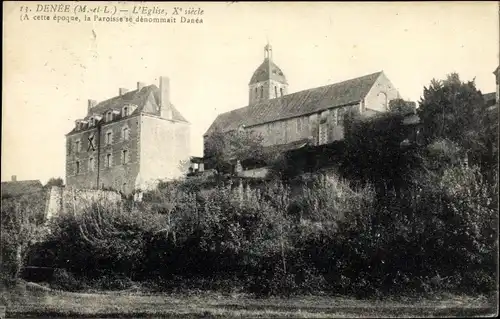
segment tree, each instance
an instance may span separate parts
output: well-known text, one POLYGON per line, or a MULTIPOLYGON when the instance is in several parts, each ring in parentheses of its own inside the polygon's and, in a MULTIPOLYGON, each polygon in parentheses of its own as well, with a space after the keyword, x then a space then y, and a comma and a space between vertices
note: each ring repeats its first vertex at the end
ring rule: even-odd
POLYGON ((415 113, 416 109, 416 102, 406 101, 402 99, 394 99, 389 102, 389 111, 392 112, 402 114, 404 115, 411 114, 415 113))
POLYGON ((263 137, 259 134, 251 130, 242 129, 244 128, 228 132, 224 132, 218 129, 205 138, 205 156, 207 168, 214 168, 220 173, 229 171, 231 160, 243 160, 248 159, 259 160, 263 160, 265 156, 263 144, 263 137))
POLYGON ((461 81, 458 74, 452 73, 443 81, 432 80, 429 87, 424 87, 424 93, 419 103, 418 115, 423 123, 424 129, 423 133, 426 140, 430 142, 438 138, 445 138, 457 143, 467 149, 472 149, 474 144, 477 144, 478 136, 483 120, 483 116, 486 110, 484 99, 480 91, 476 89, 474 81, 464 82, 461 81))
POLYGON ((60 187, 64 186, 64 182, 62 178, 58 177, 59 178, 50 178, 46 184, 45 187, 48 188, 53 186, 57 186, 60 187))
POLYGON ((30 248, 39 240, 43 237, 45 228, 41 227, 44 220, 44 209, 45 199, 42 192, 2 200, 1 211, 1 230, 2 258, 4 262, 2 265, 2 273, 8 274, 9 279, 17 279, 21 271, 25 264, 27 255, 30 248))

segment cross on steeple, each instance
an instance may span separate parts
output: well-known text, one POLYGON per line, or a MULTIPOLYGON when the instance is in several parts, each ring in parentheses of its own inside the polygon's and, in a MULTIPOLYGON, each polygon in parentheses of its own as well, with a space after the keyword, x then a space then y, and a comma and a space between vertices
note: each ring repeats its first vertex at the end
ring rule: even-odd
POLYGON ((269 41, 268 41, 264 49, 264 55, 265 59, 273 60, 272 59, 272 47, 269 43, 269 41))

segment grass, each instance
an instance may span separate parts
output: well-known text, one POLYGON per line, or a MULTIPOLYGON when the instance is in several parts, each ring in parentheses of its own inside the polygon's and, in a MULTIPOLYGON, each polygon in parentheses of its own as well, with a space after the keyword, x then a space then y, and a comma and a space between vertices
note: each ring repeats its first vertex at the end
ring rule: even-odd
POLYGON ((7 318, 29 317, 46 318, 62 317, 85 318, 249 318, 317 318, 362 317, 451 317, 474 316, 494 316, 497 311, 496 302, 483 297, 448 296, 426 300, 384 301, 358 300, 340 297, 326 297, 306 296, 290 298, 274 298, 256 299, 242 294, 225 295, 214 293, 202 293, 194 295, 148 294, 125 292, 83 293, 75 293, 52 290, 36 284, 29 283, 22 287, 5 293, 0 303, 7 305, 6 314, 7 318))

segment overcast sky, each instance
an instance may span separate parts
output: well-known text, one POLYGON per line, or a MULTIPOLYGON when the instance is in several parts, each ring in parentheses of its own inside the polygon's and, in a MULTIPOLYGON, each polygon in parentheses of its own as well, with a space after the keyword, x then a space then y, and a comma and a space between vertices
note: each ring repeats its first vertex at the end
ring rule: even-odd
MULTIPOLYGON (((405 99, 417 101, 432 78, 443 79, 449 72, 458 72, 463 80, 476 79, 477 87, 484 93, 495 91, 493 71, 498 65, 499 33, 498 4, 494 2, 472 3, 435 2, 417 3, 199 3, 204 12, 202 24, 57 23, 52 21, 20 21, 19 8, 23 3, 4 3, 2 142, 2 181, 9 180, 11 175, 17 175, 18 180, 39 179, 44 183, 51 177, 65 177, 65 134, 71 130, 75 120, 85 116, 89 98, 101 101, 117 95, 119 87, 134 89, 138 81, 156 85, 160 75, 170 76, 172 103, 192 123, 191 154, 202 155, 202 135, 218 114, 248 105, 248 81, 264 56, 263 48, 268 38, 273 47, 274 60, 288 79, 290 92, 321 86, 383 70, 405 99)), ((156 2, 149 5, 169 9, 175 5, 156 2)))

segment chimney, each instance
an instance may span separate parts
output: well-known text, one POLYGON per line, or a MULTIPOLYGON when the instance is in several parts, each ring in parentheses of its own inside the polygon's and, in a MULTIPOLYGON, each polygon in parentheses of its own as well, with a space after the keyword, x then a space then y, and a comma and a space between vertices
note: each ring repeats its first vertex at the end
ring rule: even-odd
POLYGON ((160 79, 159 83, 160 95, 160 116, 167 119, 172 119, 172 113, 170 101, 170 83, 169 78, 165 76, 161 76, 160 79))
POLYGON ((97 101, 95 100, 89 99, 88 102, 88 111, 89 113, 91 109, 97 105, 97 101))
POLYGON ((126 88, 119 88, 119 95, 121 96, 128 92, 128 89, 126 88))
POLYGON ((17 176, 16 175, 12 175, 11 177, 11 181, 16 182, 17 180, 17 176))
POLYGON ((146 86, 147 85, 143 82, 137 82, 137 90, 141 90, 142 88, 146 86))

